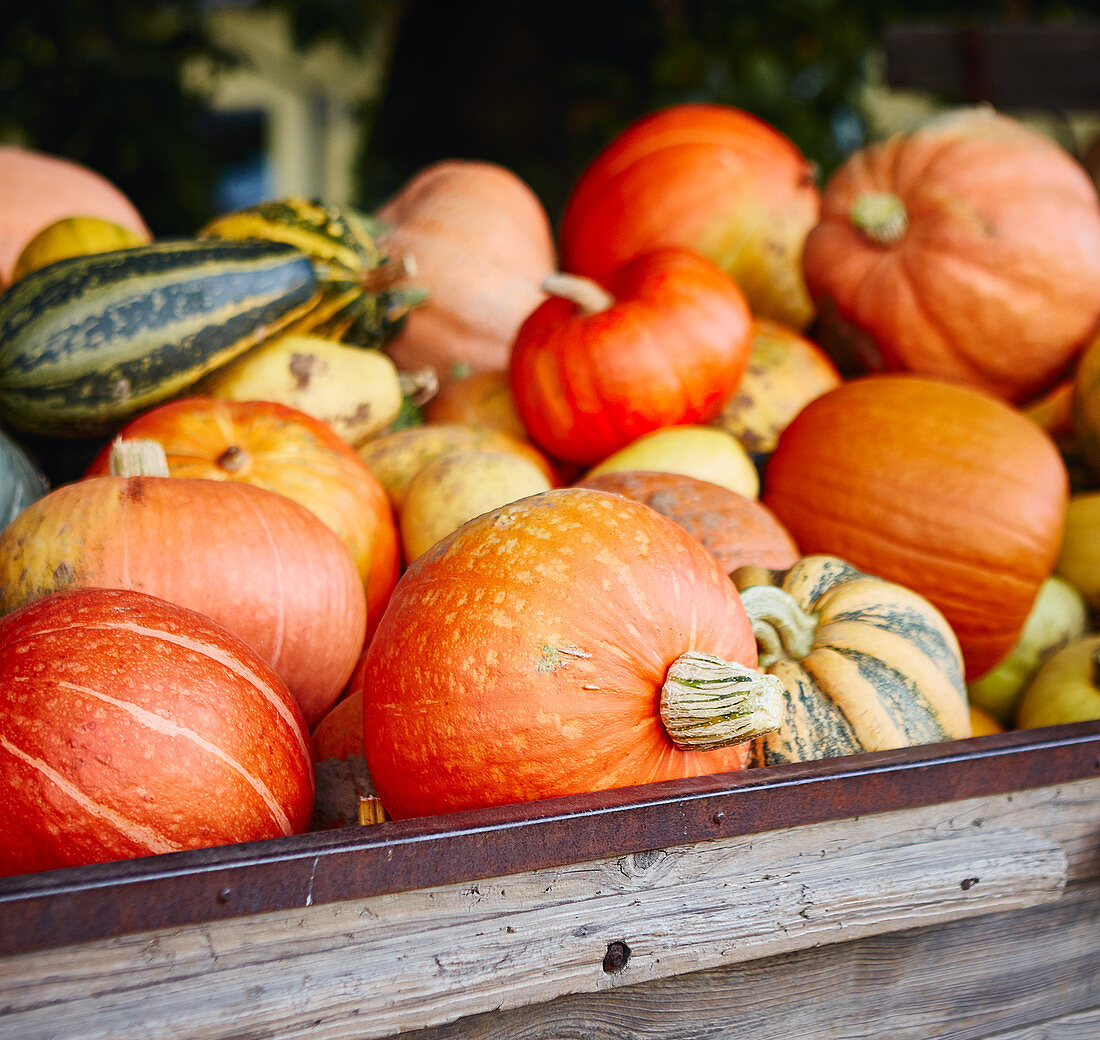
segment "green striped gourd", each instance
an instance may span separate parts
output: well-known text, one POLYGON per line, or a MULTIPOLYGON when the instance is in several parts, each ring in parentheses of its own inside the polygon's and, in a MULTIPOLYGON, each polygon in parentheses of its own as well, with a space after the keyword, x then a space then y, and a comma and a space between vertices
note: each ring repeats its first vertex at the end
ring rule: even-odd
POLYGON ((864 573, 833 556, 809 554, 784 573, 748 566, 733 573, 757 639, 760 669, 780 679, 786 700, 784 721, 780 729, 754 740, 750 760, 753 765, 772 765, 933 743, 970 736, 970 723, 961 654, 956 637, 942 615, 924 597, 904 587, 864 573))
POLYGON ((25 276, 0 295, 0 417, 13 427, 29 432, 65 436, 94 436, 109 433, 134 414, 182 392, 210 372, 275 334, 315 304, 319 288, 311 260, 298 250, 284 243, 183 240, 161 242, 60 260, 25 276))
POLYGON ((397 285, 410 272, 407 258, 388 258, 377 245, 378 228, 370 218, 349 208, 294 197, 268 201, 220 216, 203 226, 198 236, 237 240, 257 239, 279 241, 294 245, 314 261, 323 294, 317 306, 297 320, 288 332, 318 336, 366 347, 380 347, 397 332, 407 312, 426 298, 424 292, 414 287, 397 285))

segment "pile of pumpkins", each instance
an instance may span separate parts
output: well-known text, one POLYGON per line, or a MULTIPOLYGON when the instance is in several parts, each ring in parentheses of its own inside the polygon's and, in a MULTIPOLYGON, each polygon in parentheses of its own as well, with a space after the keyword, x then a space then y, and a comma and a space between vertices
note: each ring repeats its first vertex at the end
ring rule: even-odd
POLYGON ((628 125, 580 173, 556 230, 536 194, 512 171, 483 160, 442 160, 421 171, 374 212, 287 198, 216 217, 189 241, 159 241, 116 188, 93 171, 21 148, 0 154, 0 653, 0 875, 298 833, 354 817, 324 783, 334 763, 351 772, 356 803, 382 819, 434 814, 1100 717, 1100 201, 1086 170, 1048 137, 991 109, 958 109, 857 151, 825 184, 780 130, 737 108, 675 104, 628 125), (80 473, 48 482, 45 452, 76 447, 80 473))

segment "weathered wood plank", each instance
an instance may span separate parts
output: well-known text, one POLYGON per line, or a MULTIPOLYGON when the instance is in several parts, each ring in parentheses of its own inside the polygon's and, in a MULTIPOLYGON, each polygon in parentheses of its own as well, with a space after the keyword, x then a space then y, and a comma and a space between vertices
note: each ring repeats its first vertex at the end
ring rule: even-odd
POLYGON ((1100 876, 1100 779, 677 847, 520 874, 485 882, 448 885, 96 942, 0 959, 0 1038, 221 1040, 249 1037, 375 1037, 438 1024, 499 1007, 518 1007, 568 993, 598 991, 846 940, 1056 899, 1067 877, 1100 876), (631 954, 620 974, 603 971, 604 956, 613 942, 625 942, 631 954))
POLYGON ((442 1027, 404 1034, 402 1040, 722 1040, 876 1040, 887 1035, 893 1040, 1096 1040, 1100 1035, 1100 883, 1073 885, 1057 904, 828 946, 594 994, 573 995, 528 1008, 474 1016, 442 1027))

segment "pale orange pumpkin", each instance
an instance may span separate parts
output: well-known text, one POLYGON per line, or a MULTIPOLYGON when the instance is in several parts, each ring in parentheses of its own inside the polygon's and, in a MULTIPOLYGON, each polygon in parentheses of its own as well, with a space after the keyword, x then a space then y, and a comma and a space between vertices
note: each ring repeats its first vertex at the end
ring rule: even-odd
POLYGON ((429 294, 426 302, 413 310, 386 350, 401 370, 434 369, 441 387, 468 373, 507 367, 513 336, 523 320, 543 298, 541 283, 556 267, 556 251, 549 218, 539 198, 520 177, 499 164, 470 160, 446 160, 423 168, 377 210, 376 215, 388 228, 379 242, 390 256, 410 256, 416 272, 409 279, 429 294))
POLYGON ((1062 377, 1100 318, 1100 200, 1083 167, 1051 139, 1016 120, 983 108, 953 110, 917 129, 862 148, 839 168, 824 187, 821 220, 807 237, 802 261, 807 283, 820 311, 822 343, 853 370, 903 370, 964 381, 1020 404, 1035 397, 1062 377))

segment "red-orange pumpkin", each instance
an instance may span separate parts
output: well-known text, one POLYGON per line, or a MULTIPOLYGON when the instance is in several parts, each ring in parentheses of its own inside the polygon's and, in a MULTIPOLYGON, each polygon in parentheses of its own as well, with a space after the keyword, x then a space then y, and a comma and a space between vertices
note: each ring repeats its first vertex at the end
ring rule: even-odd
POLYGON ((666 426, 697 423, 713 416, 741 379, 747 364, 751 342, 751 316, 744 297, 734 282, 712 262, 685 249, 667 248, 638 256, 610 274, 603 287, 590 280, 566 275, 544 284, 554 293, 523 322, 513 345, 509 372, 513 397, 519 414, 532 440, 554 458, 583 465, 594 464, 646 433, 666 426))
POLYGON ((767 506, 725 487, 682 474, 645 471, 618 471, 589 476, 577 482, 576 486, 617 493, 643 503, 682 526, 707 548, 726 572, 731 574, 739 567, 752 565, 774 570, 787 570, 800 558, 799 549, 791 536, 767 506))
POLYGON ((109 220, 147 236, 150 232, 143 219, 129 199, 113 184, 100 174, 78 163, 31 149, 10 145, 0 145, 0 288, 10 282, 15 261, 24 247, 34 235, 57 220, 74 216, 94 216, 109 220))
POLYGON ((61 486, 23 511, 0 535, 0 615, 52 592, 79 587, 130 588, 198 611, 227 626, 273 666, 296 697, 310 726, 337 700, 357 662, 365 638, 366 602, 362 581, 344 544, 315 514, 283 495, 245 483, 157 476, 139 477, 99 476, 61 486))
POLYGON ((880 374, 855 378, 809 403, 783 431, 766 470, 762 499, 787 527, 803 552, 837 555, 861 570, 912 589, 931 601, 943 613, 959 638, 968 679, 975 679, 997 663, 1014 646, 1043 580, 1052 572, 1061 541, 1068 498, 1068 474, 1055 444, 1037 424, 999 398, 975 388, 911 374, 880 374))
POLYGON ((685 530, 648 507, 621 496, 588 489, 564 487, 533 496, 475 518, 416 560, 401 578, 361 669, 366 759, 385 811, 398 818, 501 804, 742 768, 746 749, 740 742, 719 750, 686 750, 671 739, 658 706, 671 666, 690 650, 753 667, 757 658, 751 628, 733 583, 705 548, 685 530))
POLYGON ((667 107, 637 120, 613 139, 583 172, 567 201, 559 233, 563 269, 600 280, 632 257, 659 247, 678 246, 702 253, 728 272, 742 288, 754 313, 802 329, 814 315, 801 270, 801 251, 806 234, 818 219, 820 200, 813 167, 790 140, 769 124, 746 112, 720 104, 686 103, 667 107))
MULTIPOLYGON (((402 569, 395 518, 386 493, 363 460, 329 425, 303 412, 278 403, 257 401, 237 402, 195 397, 175 400, 145 412, 125 426, 119 435, 126 439, 147 438, 159 442, 165 450, 170 476, 240 481, 283 494, 311 510, 339 536, 352 556, 367 591, 368 633, 373 632, 402 569)), ((88 476, 109 473, 109 446, 92 462, 88 476)))
POLYGON ((0 831, 0 874, 8 875, 300 833, 308 827, 314 792, 313 772, 304 720, 296 702, 272 668, 229 631, 201 614, 131 590, 84 589, 50 595, 0 619, 0 831))
POLYGON ((963 380, 1021 404, 1058 381, 1100 319, 1100 205, 1095 188, 1080 165, 1051 139, 1017 121, 987 109, 962 109, 858 151, 831 177, 824 190, 821 219, 805 243, 804 266, 807 282, 822 314, 822 342, 851 370, 902 370, 963 380))
POLYGON ((392 256, 411 256, 416 271, 409 279, 428 293, 427 301, 410 312, 399 334, 385 347, 401 370, 435 369, 441 387, 469 372, 506 368, 512 339, 522 320, 542 300, 541 281, 556 268, 556 252, 550 220, 539 198, 523 180, 504 166, 475 160, 445 160, 423 168, 377 211, 377 217, 389 227, 380 244, 392 256))

